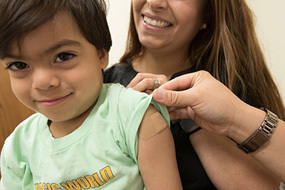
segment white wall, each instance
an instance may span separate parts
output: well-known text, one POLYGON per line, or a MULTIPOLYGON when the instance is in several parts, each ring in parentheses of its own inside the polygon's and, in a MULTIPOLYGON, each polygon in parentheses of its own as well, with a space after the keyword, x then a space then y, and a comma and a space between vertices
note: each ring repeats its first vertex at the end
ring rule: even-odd
MULTIPOLYGON (((285 27, 283 19, 285 19, 285 13, 284 9, 285 5, 285 0, 247 0, 248 4, 253 10, 256 16, 256 22, 257 32, 260 42, 265 53, 266 60, 267 60, 270 71, 271 71, 283 97, 285 103, 285 36, 285 27)), ((109 5, 110 3, 108 18, 110 28, 113 41, 113 45, 110 54, 110 65, 117 63, 120 57, 123 53, 125 48, 125 43, 127 36, 127 32, 129 20, 129 16, 130 4, 131 0, 109 0, 109 5)))
POLYGON ((285 0, 247 0, 249 5, 254 11, 256 18, 256 25, 257 33, 259 37, 261 45, 264 51, 268 66, 273 75, 274 78, 278 86, 280 91, 283 98, 283 102, 285 102, 285 36, 284 38, 285 32, 285 27, 284 23, 285 15, 284 9, 285 5, 285 0))
POLYGON ((110 51, 109 66, 119 61, 119 59, 124 52, 125 48, 125 44, 127 37, 129 23, 130 9, 130 4, 131 0, 109 0, 109 9, 107 18, 108 20, 112 38, 113 42, 113 44, 110 51))

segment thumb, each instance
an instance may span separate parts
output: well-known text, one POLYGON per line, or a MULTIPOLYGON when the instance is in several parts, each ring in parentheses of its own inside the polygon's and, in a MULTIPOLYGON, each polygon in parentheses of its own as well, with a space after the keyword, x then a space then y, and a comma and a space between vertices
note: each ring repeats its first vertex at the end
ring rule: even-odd
POLYGON ((154 100, 161 104, 168 106, 178 106, 182 107, 187 106, 191 106, 191 104, 190 99, 186 93, 186 91, 174 91, 162 89, 158 88, 160 89, 156 89, 153 93, 153 96, 154 100))

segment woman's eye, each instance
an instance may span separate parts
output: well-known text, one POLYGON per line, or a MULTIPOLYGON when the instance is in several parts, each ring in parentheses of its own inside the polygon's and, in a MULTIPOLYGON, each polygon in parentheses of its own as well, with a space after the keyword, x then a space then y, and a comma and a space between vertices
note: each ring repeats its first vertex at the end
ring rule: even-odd
POLYGON ((14 62, 10 64, 9 64, 6 69, 13 71, 18 71, 23 70, 29 68, 29 65, 23 62, 14 62))
POLYGON ((63 62, 73 58, 75 55, 71 53, 59 53, 61 54, 57 55, 55 62, 63 62))

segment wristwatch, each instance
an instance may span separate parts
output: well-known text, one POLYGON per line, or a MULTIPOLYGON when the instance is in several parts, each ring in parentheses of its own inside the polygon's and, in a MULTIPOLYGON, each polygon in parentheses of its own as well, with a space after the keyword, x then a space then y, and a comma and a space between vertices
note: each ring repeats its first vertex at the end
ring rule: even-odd
POLYGON ((272 112, 264 108, 260 108, 266 112, 266 116, 263 122, 259 128, 248 138, 243 142, 242 143, 237 145, 241 150, 248 154, 249 153, 251 153, 255 151, 270 139, 276 128, 278 121, 278 116, 272 112))

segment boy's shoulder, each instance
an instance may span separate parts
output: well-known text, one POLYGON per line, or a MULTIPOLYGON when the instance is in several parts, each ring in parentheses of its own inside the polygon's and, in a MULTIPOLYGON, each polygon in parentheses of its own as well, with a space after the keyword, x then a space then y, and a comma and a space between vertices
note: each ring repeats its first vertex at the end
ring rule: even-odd
POLYGON ((28 130, 31 126, 32 125, 39 125, 40 123, 47 122, 48 119, 43 115, 42 114, 37 112, 38 113, 35 113, 30 116, 21 122, 16 128, 17 129, 28 130))
POLYGON ((159 110, 164 109, 165 106, 161 105, 155 101, 152 97, 152 95, 148 95, 147 93, 137 91, 130 88, 127 88, 122 85, 118 83, 110 83, 106 84, 103 84, 103 87, 101 93, 102 93, 104 98, 101 98, 105 100, 107 99, 109 103, 116 103, 114 104, 119 105, 133 109, 130 107, 138 107, 144 104, 151 104, 155 106, 155 108, 159 110))
POLYGON ((36 113, 30 116, 19 124, 9 136, 6 140, 6 141, 10 141, 15 142, 20 141, 23 139, 30 139, 35 136, 35 135, 38 131, 39 127, 39 125, 42 125, 47 122, 47 118, 41 114, 40 113, 36 113))
POLYGON ((134 114, 144 114, 144 113, 151 103, 160 113, 164 115, 168 115, 168 112, 165 106, 161 105, 153 100, 152 95, 149 95, 143 92, 139 92, 134 90, 130 88, 126 88, 120 84, 108 83, 110 84, 104 84, 103 87, 104 94, 105 96, 104 101, 107 100, 108 108, 116 112, 117 110, 119 115, 123 115, 127 117, 134 114))
POLYGON ((151 100, 152 98, 153 97, 145 93, 136 91, 130 88, 127 88, 122 85, 118 83, 110 83, 108 84, 104 84, 103 87, 105 94, 106 97, 109 98, 114 99, 112 98, 119 99, 121 103, 121 101, 126 101, 126 103, 130 103, 134 101, 135 102, 146 98, 151 100), (104 88, 105 86, 105 90, 104 88))
POLYGON ((139 92, 129 88, 126 88, 120 84, 115 84, 111 83, 109 84, 104 84, 102 90, 101 94, 99 98, 98 103, 100 104, 100 108, 103 104, 104 109, 110 111, 108 112, 112 115, 116 115, 123 118, 128 117, 136 112, 138 115, 141 111, 143 112, 143 110, 145 111, 147 107, 148 107, 152 100, 152 96, 149 95, 145 93, 139 92), (137 112, 138 109, 141 110, 137 112))

